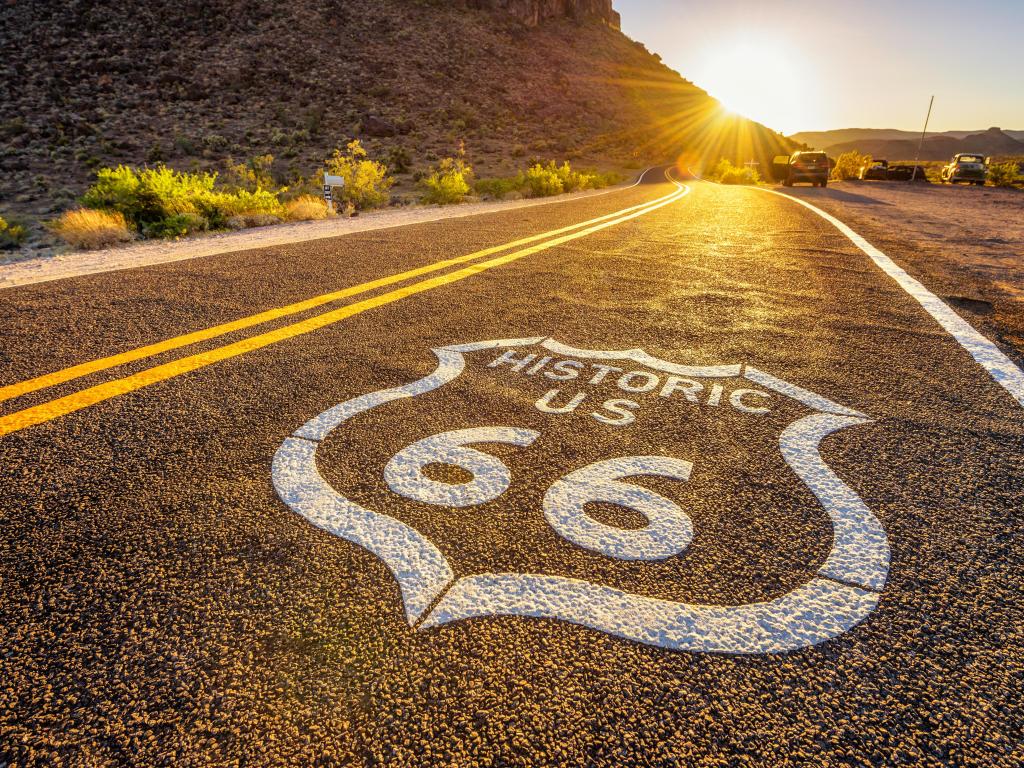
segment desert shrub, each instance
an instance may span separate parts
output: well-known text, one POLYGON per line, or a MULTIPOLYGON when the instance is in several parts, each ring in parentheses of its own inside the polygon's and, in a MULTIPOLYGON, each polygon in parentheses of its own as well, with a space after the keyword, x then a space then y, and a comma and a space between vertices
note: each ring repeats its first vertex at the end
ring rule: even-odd
POLYGON ((96 180, 83 197, 82 202, 85 207, 119 212, 134 226, 143 231, 148 227, 177 214, 186 213, 196 214, 211 206, 216 194, 214 190, 216 174, 192 174, 176 172, 164 166, 138 170, 123 165, 116 168, 103 168, 98 171, 96 180))
POLYGON ((229 184, 237 188, 252 191, 259 189, 273 189, 276 185, 271 171, 274 161, 274 156, 270 154, 253 156, 244 162, 236 164, 229 162, 227 174, 229 184))
POLYGON ((180 237, 190 233, 226 227, 231 217, 279 216, 284 212, 276 193, 257 186, 253 190, 243 189, 228 191, 216 188, 217 174, 178 172, 164 166, 139 170, 120 166, 100 170, 94 183, 82 198, 83 205, 88 208, 121 213, 130 225, 147 237, 180 237))
POLYGON ((27 234, 25 228, 21 225, 9 223, 0 215, 0 248, 5 249, 18 247, 24 240, 27 234))
POLYGON ((412 160, 409 152, 405 146, 399 146, 392 149, 388 155, 387 166, 392 173, 399 174, 407 174, 411 169, 412 160))
POLYGON ((390 189, 394 182, 393 178, 388 175, 388 168, 382 163, 370 159, 358 140, 352 140, 343 151, 336 149, 326 163, 328 173, 341 176, 345 181, 345 186, 337 191, 337 198, 340 202, 351 203, 356 209, 368 209, 385 205, 390 199, 390 189))
POLYGON ((182 134, 177 134, 174 139, 174 143, 176 150, 185 155, 191 155, 195 154, 195 145, 192 139, 186 135, 182 134))
POLYGON ((12 139, 23 134, 27 133, 29 129, 27 124, 23 117, 18 117, 0 122, 0 138, 8 139, 12 139))
POLYGON ((565 191, 562 180, 556 170, 556 167, 553 162, 546 167, 538 163, 528 168, 525 174, 525 182, 530 195, 534 197, 540 197, 557 195, 565 191))
POLYGON ((303 195, 286 203, 284 214, 286 219, 290 221, 300 221, 324 219, 334 214, 334 212, 323 199, 310 195, 303 195))
POLYGON ((525 186, 525 174, 521 173, 511 177, 479 179, 475 184, 475 191, 482 197, 500 200, 514 192, 522 193, 525 186))
POLYGON ((934 183, 942 183, 942 170, 946 163, 939 161, 932 161, 930 162, 923 162, 917 163, 925 168, 925 174, 927 181, 934 183))
POLYGON ((744 166, 736 166, 726 159, 722 159, 715 167, 709 178, 722 184, 733 185, 757 185, 760 181, 760 177, 757 171, 751 168, 744 166))
POLYGON ((184 212, 170 215, 146 226, 145 235, 151 238, 159 238, 174 239, 210 229, 209 220, 201 214, 193 212, 184 212))
POLYGON ((475 188, 479 195, 496 199, 501 199, 514 192, 527 197, 542 197, 580 190, 601 188, 618 183, 622 179, 619 174, 611 172, 605 173, 589 170, 574 170, 568 161, 560 165, 553 161, 547 163, 533 162, 528 169, 510 177, 483 179, 477 182, 475 188))
POLYGON ((994 186, 1001 187, 1012 187, 1021 182, 1020 176, 1019 165, 1018 161, 1007 161, 1000 163, 994 163, 989 167, 988 174, 988 179, 994 186))
POLYGON ((277 216, 283 213, 283 207, 275 192, 256 187, 255 191, 239 190, 232 194, 216 194, 210 202, 223 216, 254 215, 264 215, 277 216))
POLYGON ((426 203, 445 205, 462 202, 469 193, 473 179, 473 170, 462 157, 453 158, 448 157, 441 160, 427 175, 420 179, 419 184, 422 190, 421 200, 426 203))
POLYGON ((227 147, 229 141, 224 136, 211 133, 203 137, 203 143, 206 148, 213 151, 218 151, 227 147))
POLYGON ((568 160, 560 165, 554 161, 550 161, 545 165, 538 163, 532 165, 524 174, 526 191, 530 196, 537 197, 547 196, 587 189, 595 189, 611 185, 621 180, 618 174, 583 170, 574 170, 568 160))
POLYGON ((321 105, 315 105, 309 109, 305 116, 304 120, 306 129, 311 135, 315 135, 319 133, 325 112, 325 108, 321 105))
POLYGON ((50 226, 53 232, 74 247, 85 249, 100 248, 131 240, 132 233, 122 213, 83 208, 66 212, 50 226))
POLYGON ((588 171, 589 180, 586 188, 593 189, 599 189, 618 184, 623 181, 623 177, 620 173, 612 171, 606 172, 588 171))
POLYGON ((854 179, 859 178, 860 170, 863 166, 872 163, 872 156, 868 154, 862 154, 856 151, 850 151, 841 154, 836 158, 832 170, 832 177, 841 180, 854 179))

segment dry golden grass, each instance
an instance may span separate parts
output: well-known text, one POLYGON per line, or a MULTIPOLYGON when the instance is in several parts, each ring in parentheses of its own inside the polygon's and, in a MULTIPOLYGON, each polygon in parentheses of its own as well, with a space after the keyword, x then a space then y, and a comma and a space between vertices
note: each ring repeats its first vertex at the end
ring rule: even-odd
POLYGON ((132 240, 133 236, 122 213, 83 208, 65 212, 52 226, 53 232, 74 247, 84 249, 100 248, 132 240))
POLYGON ((329 208, 324 200, 312 195, 303 195, 285 204, 285 218, 290 221, 318 220, 327 218, 333 214, 333 210, 329 208))

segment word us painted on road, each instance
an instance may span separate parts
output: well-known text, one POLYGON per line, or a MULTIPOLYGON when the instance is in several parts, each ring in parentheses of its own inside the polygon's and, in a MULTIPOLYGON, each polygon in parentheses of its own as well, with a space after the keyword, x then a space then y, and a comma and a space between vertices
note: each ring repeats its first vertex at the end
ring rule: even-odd
POLYGON ((435 349, 437 369, 416 381, 347 399, 315 416, 284 440, 274 456, 271 475, 280 500, 313 525, 371 552, 387 566, 398 585, 408 625, 422 630, 477 617, 510 616, 556 619, 637 642, 679 651, 755 654, 790 651, 836 638, 864 620, 876 607, 888 576, 890 544, 879 520, 818 452, 824 437, 870 423, 868 416, 746 364, 690 366, 659 359, 641 350, 581 350, 541 336, 460 344, 435 349), (752 436, 768 434, 765 423, 779 419, 779 433, 770 439, 776 483, 789 483, 795 489, 786 505, 811 504, 830 527, 831 541, 809 579, 804 568, 787 592, 737 604, 672 599, 673 583, 650 595, 650 573, 669 580, 665 566, 683 566, 697 539, 693 516, 698 500, 684 493, 700 476, 706 489, 718 458, 709 446, 711 433, 725 433, 743 448, 755 438, 734 439, 748 424, 752 436), (497 555, 492 572, 481 572, 479 557, 489 544, 486 525, 490 516, 513 521, 536 553, 580 552, 561 570, 554 554, 538 568, 516 571, 497 555), (461 575, 457 549, 476 530, 476 561, 461 575), (623 510, 646 523, 630 526, 596 512, 597 506, 623 510), (346 481, 320 463, 340 460, 365 474, 346 481), (578 562, 598 563, 581 574, 578 562), (375 447, 383 452, 377 465, 371 456, 375 447))

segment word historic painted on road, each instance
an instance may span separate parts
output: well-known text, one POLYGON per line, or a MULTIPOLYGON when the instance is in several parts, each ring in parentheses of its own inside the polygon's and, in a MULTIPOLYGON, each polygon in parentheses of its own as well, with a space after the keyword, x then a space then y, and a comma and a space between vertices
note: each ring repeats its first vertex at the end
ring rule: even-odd
MULTIPOLYGON (((684 366, 653 357, 641 350, 611 351, 577 349, 543 337, 486 341, 434 349, 438 368, 420 380, 346 400, 311 419, 283 442, 273 459, 272 480, 283 503, 315 525, 373 553, 388 567, 399 585, 408 625, 423 630, 467 618, 504 615, 558 619, 650 645, 677 650, 749 654, 783 652, 820 643, 846 632, 874 611, 888 576, 889 546, 883 526, 853 490, 831 470, 818 451, 823 438, 840 430, 869 423, 869 417, 748 365, 684 366), (458 576, 449 551, 453 542, 437 535, 433 539, 401 516, 401 504, 441 510, 449 517, 503 504, 517 481, 507 456, 531 456, 551 475, 537 482, 538 472, 523 473, 535 483, 536 518, 531 521, 557 542, 627 568, 654 568, 686 555, 695 539, 693 510, 637 481, 656 478, 659 488, 685 489, 706 456, 699 450, 665 444, 677 430, 674 421, 665 432, 666 407, 672 419, 732 419, 761 421, 783 417, 776 461, 804 497, 815 500, 831 526, 831 546, 814 574, 778 597, 741 604, 691 602, 647 594, 563 573, 497 571, 458 576), (417 436, 384 460, 380 475, 390 515, 340 492, 325 479, 318 464, 318 451, 330 437, 349 451, 367 421, 438 395, 464 379, 472 359, 476 374, 491 376, 483 387, 494 399, 520 409, 516 423, 486 423, 485 408, 473 412, 477 423, 438 430, 449 413, 436 402, 428 404, 420 429, 404 410, 399 420, 417 436), (580 452, 552 450, 553 442, 566 441, 559 429, 578 440, 594 431, 590 443, 648 448, 634 455, 581 456, 580 452), (595 505, 623 509, 646 521, 645 526, 621 526, 595 513, 595 505), (457 472, 438 477, 438 466, 457 472), (566 419, 582 419, 566 429, 566 419)), ((519 515, 521 503, 498 510, 519 515)), ((476 399, 458 394, 457 402, 476 399)))

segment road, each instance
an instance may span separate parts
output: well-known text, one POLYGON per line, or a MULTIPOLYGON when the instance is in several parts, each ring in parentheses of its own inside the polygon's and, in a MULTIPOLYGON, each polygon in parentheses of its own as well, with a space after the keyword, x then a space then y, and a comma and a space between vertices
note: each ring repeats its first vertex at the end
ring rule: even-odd
POLYGON ((657 169, 632 188, 580 200, 0 290, 0 470, 3 498, 0 538, 0 762, 9 765, 594 765, 1020 765, 1024 758, 1021 508, 1024 504, 1024 420, 1018 367, 899 267, 900 254, 885 242, 863 243, 799 202, 771 192, 668 179, 657 169))

